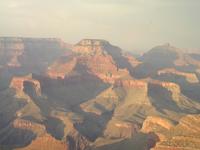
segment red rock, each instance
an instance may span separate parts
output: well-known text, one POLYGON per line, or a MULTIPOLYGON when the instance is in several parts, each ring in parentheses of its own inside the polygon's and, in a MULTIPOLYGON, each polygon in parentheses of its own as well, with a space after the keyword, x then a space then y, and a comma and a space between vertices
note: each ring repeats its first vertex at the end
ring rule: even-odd
POLYGON ((16 92, 23 92, 24 90, 24 82, 28 82, 32 83, 34 87, 37 94, 37 95, 41 95, 41 89, 40 82, 36 80, 31 78, 32 77, 26 76, 24 77, 13 77, 10 84, 10 88, 12 88, 16 90, 16 92))
POLYGON ((38 149, 43 150, 71 150, 67 147, 69 146, 65 143, 67 142, 57 140, 50 135, 48 134, 43 135, 38 137, 34 140, 33 140, 31 144, 26 147, 21 149, 22 150, 40 150, 38 149))

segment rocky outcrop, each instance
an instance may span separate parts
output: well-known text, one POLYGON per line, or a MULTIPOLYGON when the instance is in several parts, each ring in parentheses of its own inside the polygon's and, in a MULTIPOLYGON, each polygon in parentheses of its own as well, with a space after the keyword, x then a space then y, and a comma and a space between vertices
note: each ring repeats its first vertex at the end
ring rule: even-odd
POLYGON ((139 125, 135 123, 135 124, 133 123, 120 121, 116 121, 112 120, 114 121, 109 122, 107 126, 105 132, 104 130, 104 135, 105 137, 114 138, 132 138, 135 134, 139 132, 140 127, 139 125))
POLYGON ((128 71, 125 69, 118 69, 114 63, 111 56, 107 55, 106 56, 102 55, 95 55, 97 56, 90 57, 87 61, 87 66, 93 74, 94 74, 105 82, 112 83, 112 84, 118 79, 129 75, 128 71))
POLYGON ((44 125, 32 122, 27 120, 21 119, 17 118, 19 119, 14 120, 14 122, 12 124, 13 127, 15 128, 29 130, 38 135, 39 136, 40 136, 45 133, 45 129, 46 130, 44 125))
POLYGON ((81 54, 87 54, 94 55, 99 54, 97 55, 102 54, 106 51, 104 51, 104 46, 110 43, 104 40, 96 39, 85 39, 83 40, 82 40, 77 44, 73 47, 73 51, 76 53, 81 54))
POLYGON ((166 138, 163 132, 169 131, 173 126, 173 124, 169 121, 165 119, 158 117, 154 116, 150 116, 148 117, 147 117, 143 123, 141 131, 144 133, 156 133, 159 138, 159 140, 162 140, 166 139, 166 138))
POLYGON ((172 93, 172 97, 175 101, 179 101, 179 97, 181 93, 181 89, 179 85, 175 83, 171 82, 166 82, 157 80, 149 79, 148 78, 148 82, 153 85, 159 86, 168 90, 168 91, 172 93))
POLYGON ((79 58, 79 62, 86 65, 89 70, 94 74, 105 82, 113 84, 117 79, 129 76, 129 68, 124 66, 126 63, 125 59, 122 55, 121 53, 121 49, 112 45, 108 42, 104 40, 87 39, 80 41, 76 46, 75 44, 73 51, 76 53, 83 54, 85 54, 80 57, 79 58))
POLYGON ((199 83, 199 81, 196 75, 197 74, 192 73, 188 73, 179 71, 173 68, 168 68, 166 69, 160 70, 158 71, 158 75, 167 74, 172 74, 185 77, 188 82, 193 83, 199 83))
POLYGON ((16 90, 16 93, 20 93, 24 92, 25 87, 24 86, 25 83, 27 83, 31 84, 34 88, 35 92, 37 95, 38 96, 42 95, 41 94, 41 91, 40 82, 34 79, 31 79, 33 78, 29 76, 26 76, 22 77, 13 77, 10 84, 10 88, 12 88, 16 90))
POLYGON ((167 130, 171 129, 173 127, 172 122, 171 124, 168 120, 160 118, 161 117, 152 116, 150 116, 146 118, 144 122, 142 127, 142 131, 147 133, 152 132, 154 131, 151 129, 156 129, 152 126, 156 125, 160 126, 167 130))
POLYGON ((200 129, 199 127, 200 119, 199 115, 188 115, 184 117, 183 117, 176 126, 172 127, 169 131, 164 133, 167 138, 163 139, 160 140, 152 150, 172 150, 170 149, 177 150, 187 150, 200 149, 200 139, 199 137, 200 129))
POLYGON ((151 80, 150 78, 149 83, 161 86, 162 87, 167 89, 172 92, 177 91, 175 92, 180 93, 181 92, 180 87, 178 84, 171 82, 167 82, 155 80, 151 80))

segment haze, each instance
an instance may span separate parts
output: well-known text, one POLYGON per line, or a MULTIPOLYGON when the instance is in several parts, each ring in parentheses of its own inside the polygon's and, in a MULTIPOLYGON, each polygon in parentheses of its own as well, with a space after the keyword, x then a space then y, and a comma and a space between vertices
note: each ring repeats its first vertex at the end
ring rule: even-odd
POLYGON ((200 29, 199 31, 200 21, 199 17, 200 11, 200 0, 1 0, 0 5, 0 14, 1 18, 0 25, 0 36, 15 36, 38 37, 59 37, 70 43, 75 43, 84 38, 99 38, 108 40, 126 50, 147 50, 156 45, 169 42, 178 47, 187 48, 200 48, 200 29))

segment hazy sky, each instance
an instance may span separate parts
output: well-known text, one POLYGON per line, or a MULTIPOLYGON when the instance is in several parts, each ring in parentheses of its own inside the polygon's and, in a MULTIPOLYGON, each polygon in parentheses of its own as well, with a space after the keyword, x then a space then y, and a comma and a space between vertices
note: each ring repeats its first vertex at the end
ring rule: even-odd
POLYGON ((99 38, 108 40, 112 43, 121 47, 126 50, 146 50, 156 45, 169 42, 178 47, 185 48, 200 48, 200 0, 0 0, 0 36, 18 36, 41 37, 59 37, 70 43, 75 43, 84 38, 99 38))

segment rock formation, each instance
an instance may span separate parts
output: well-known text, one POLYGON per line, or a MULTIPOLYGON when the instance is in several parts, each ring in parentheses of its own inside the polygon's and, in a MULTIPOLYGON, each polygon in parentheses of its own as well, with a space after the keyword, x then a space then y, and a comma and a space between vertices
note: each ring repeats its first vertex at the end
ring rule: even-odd
POLYGON ((12 88, 16 90, 16 93, 20 93, 24 92, 26 82, 27 83, 32 85, 34 89, 36 94, 39 96, 41 96, 41 91, 40 82, 34 79, 33 80, 31 76, 25 76, 23 77, 13 77, 10 84, 10 88, 12 88))
POLYGON ((166 137, 165 139, 161 139, 152 150, 172 150, 170 149, 177 150, 198 149, 200 148, 199 145, 200 142, 199 137, 199 125, 198 127, 199 121, 199 116, 197 115, 189 115, 184 117, 183 117, 176 126, 172 127, 168 132, 164 133, 166 137))
POLYGON ((67 57, 71 57, 69 61, 60 61, 55 63, 51 66, 49 68, 47 72, 47 73, 50 77, 55 78, 59 77, 63 80, 65 76, 74 70, 71 69, 75 69, 76 66, 83 66, 87 69, 89 73, 91 73, 104 81, 104 82, 113 84, 117 79, 127 76, 129 76, 129 73, 127 69, 122 69, 118 68, 115 61, 114 61, 112 56, 108 54, 106 47, 107 45, 111 46, 108 41, 100 40, 87 39, 80 41, 78 44, 74 45, 72 50, 74 54, 73 55, 67 57))
POLYGON ((163 140, 167 138, 166 137, 163 132, 168 131, 174 126, 171 122, 165 119, 158 117, 154 116, 151 116, 147 117, 143 123, 141 131, 145 133, 156 133, 159 138, 159 140, 163 140))
POLYGON ((106 129, 104 133, 104 136, 111 138, 132 138, 139 132, 140 126, 137 124, 127 122, 117 121, 113 121, 108 124, 106 129))
POLYGON ((177 69, 172 68, 169 68, 161 70, 158 71, 158 75, 167 74, 175 74, 176 75, 185 77, 188 82, 193 83, 198 83, 199 81, 196 75, 197 74, 191 73, 187 73, 179 71, 175 70, 177 69))
POLYGON ((42 39, 32 38, 5 38, 0 38, 0 149, 10 149, 33 150, 41 149, 46 150, 52 150, 56 149, 65 150, 119 150, 123 149, 130 150, 162 150, 179 150, 200 149, 199 144, 199 122, 200 101, 199 92, 200 88, 199 81, 200 57, 196 54, 190 54, 183 52, 169 44, 155 47, 137 59, 130 53, 124 53, 120 48, 109 43, 108 41, 96 39, 85 39, 72 46, 67 44, 61 40, 49 38, 42 39))
POLYGON ((105 53, 104 48, 107 44, 108 44, 110 43, 104 40, 94 39, 85 39, 83 40, 82 40, 77 44, 73 47, 73 51, 76 53, 83 54, 96 55, 100 55, 104 53, 105 53))

